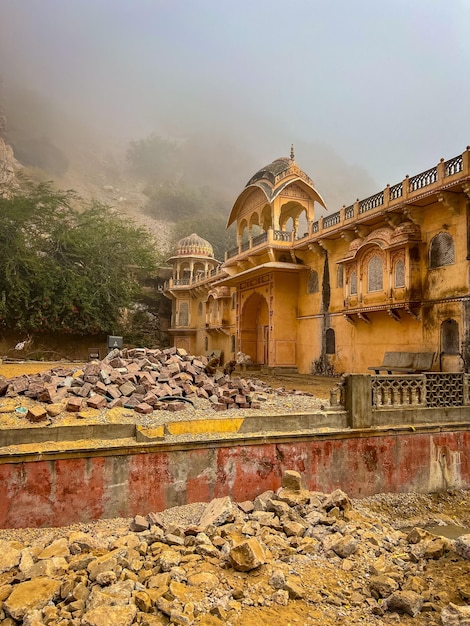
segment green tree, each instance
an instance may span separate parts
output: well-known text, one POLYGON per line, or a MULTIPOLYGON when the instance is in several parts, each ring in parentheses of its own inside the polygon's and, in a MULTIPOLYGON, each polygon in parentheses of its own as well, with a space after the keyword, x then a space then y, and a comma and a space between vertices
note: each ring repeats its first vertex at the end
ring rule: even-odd
POLYGON ((95 203, 79 211, 74 207, 79 200, 74 193, 54 190, 50 183, 37 184, 26 182, 21 193, 8 199, 0 199, 0 262, 4 270, 0 278, 0 324, 6 329, 27 332, 66 332, 80 334, 116 332, 119 327, 123 309, 130 306, 139 293, 142 276, 151 271, 157 264, 155 245, 148 232, 103 205, 95 203))
POLYGON ((196 217, 185 219, 177 222, 173 230, 173 248, 175 247, 178 240, 194 232, 208 241, 213 246, 214 252, 214 257, 219 260, 223 261, 225 256, 226 251, 236 246, 236 231, 233 225, 227 229, 226 224, 226 218, 219 214, 207 213, 202 213, 196 217))

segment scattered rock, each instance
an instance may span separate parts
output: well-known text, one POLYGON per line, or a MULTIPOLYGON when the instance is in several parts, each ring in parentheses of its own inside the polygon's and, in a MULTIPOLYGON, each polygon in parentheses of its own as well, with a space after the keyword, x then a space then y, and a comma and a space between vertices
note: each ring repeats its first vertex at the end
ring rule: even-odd
POLYGON ((13 619, 22 620, 28 612, 37 609, 41 609, 52 600, 56 597, 60 589, 61 584, 59 580, 50 579, 45 577, 39 577, 33 580, 20 583, 14 587, 12 592, 4 603, 4 606, 7 612, 13 619))
POLYGON ((408 614, 412 617, 414 617, 421 612, 424 600, 422 596, 412 591, 395 591, 386 601, 386 606, 388 610, 395 611, 408 614))
POLYGON ((240 543, 233 548, 232 549, 229 554, 230 563, 235 570, 245 572, 255 569, 262 565, 265 561, 265 553, 263 548, 259 541, 255 538, 251 538, 240 543))
POLYGON ((450 602, 441 612, 440 618, 441 620, 442 626, 470 626, 470 606, 458 606, 450 602))
MULTIPOLYGON (((139 516, 116 527, 110 519, 108 532, 83 532, 84 526, 72 529, 49 529, 26 543, 10 540, 0 541, 0 624, 10 626, 20 622, 27 626, 129 625, 138 623, 144 626, 253 623, 254 611, 271 611, 263 623, 304 623, 306 614, 329 626, 339 623, 359 624, 406 620, 400 614, 410 615, 417 626, 436 626, 439 615, 443 626, 470 626, 470 607, 453 605, 449 587, 440 589, 441 577, 455 564, 461 564, 461 572, 470 573, 468 562, 449 550, 453 543, 417 529, 404 534, 352 508, 347 495, 337 490, 333 495, 303 490, 298 474, 289 472, 278 493, 269 490, 239 507, 228 498, 218 498, 210 502, 139 516)), ((465 602, 469 594, 464 575, 455 581, 454 590, 465 602)))
POLYGON ((204 512, 199 521, 199 526, 205 528, 210 525, 219 526, 233 520, 234 514, 234 507, 230 497, 225 497, 212 500, 204 512))

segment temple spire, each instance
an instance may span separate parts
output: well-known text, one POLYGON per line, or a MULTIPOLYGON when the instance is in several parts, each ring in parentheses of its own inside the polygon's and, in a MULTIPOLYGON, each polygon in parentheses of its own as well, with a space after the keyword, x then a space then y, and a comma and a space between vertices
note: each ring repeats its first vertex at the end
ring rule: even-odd
POLYGON ((290 158, 293 162, 295 159, 294 149, 294 145, 292 144, 291 143, 290 158))

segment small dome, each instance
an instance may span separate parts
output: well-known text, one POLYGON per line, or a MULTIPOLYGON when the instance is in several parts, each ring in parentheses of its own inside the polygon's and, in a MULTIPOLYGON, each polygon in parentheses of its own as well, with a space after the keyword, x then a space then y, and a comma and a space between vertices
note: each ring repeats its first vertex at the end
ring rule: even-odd
POLYGON ((190 235, 179 240, 176 247, 175 256, 199 256, 214 258, 213 246, 207 241, 195 233, 190 235))
POLYGON ((247 187, 258 181, 263 179, 267 180, 272 184, 274 184, 276 176, 289 169, 292 165, 293 161, 288 158, 279 158, 274 161, 268 165, 260 169, 257 173, 252 176, 246 185, 247 187))

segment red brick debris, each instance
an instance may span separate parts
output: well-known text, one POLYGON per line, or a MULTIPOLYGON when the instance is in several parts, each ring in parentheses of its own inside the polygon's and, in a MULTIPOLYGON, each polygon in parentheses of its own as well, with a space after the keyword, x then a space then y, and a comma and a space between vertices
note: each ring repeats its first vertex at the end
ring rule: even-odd
MULTIPOLYGON (((213 375, 206 373, 207 357, 188 355, 185 350, 175 348, 161 349, 136 348, 123 350, 113 350, 102 361, 92 361, 81 367, 71 368, 60 364, 50 370, 31 375, 23 375, 10 379, 0 376, 0 396, 9 397, 25 396, 43 403, 59 403, 67 399, 67 411, 77 412, 86 407, 101 409, 124 406, 144 415, 155 410, 166 410, 175 411, 185 409, 196 397, 209 400, 213 409, 218 411, 234 408, 259 409, 269 393, 289 395, 282 387, 274 389, 257 379, 222 374, 222 369, 216 369, 213 375)), ((307 393, 293 392, 302 395, 312 395, 307 393)))

